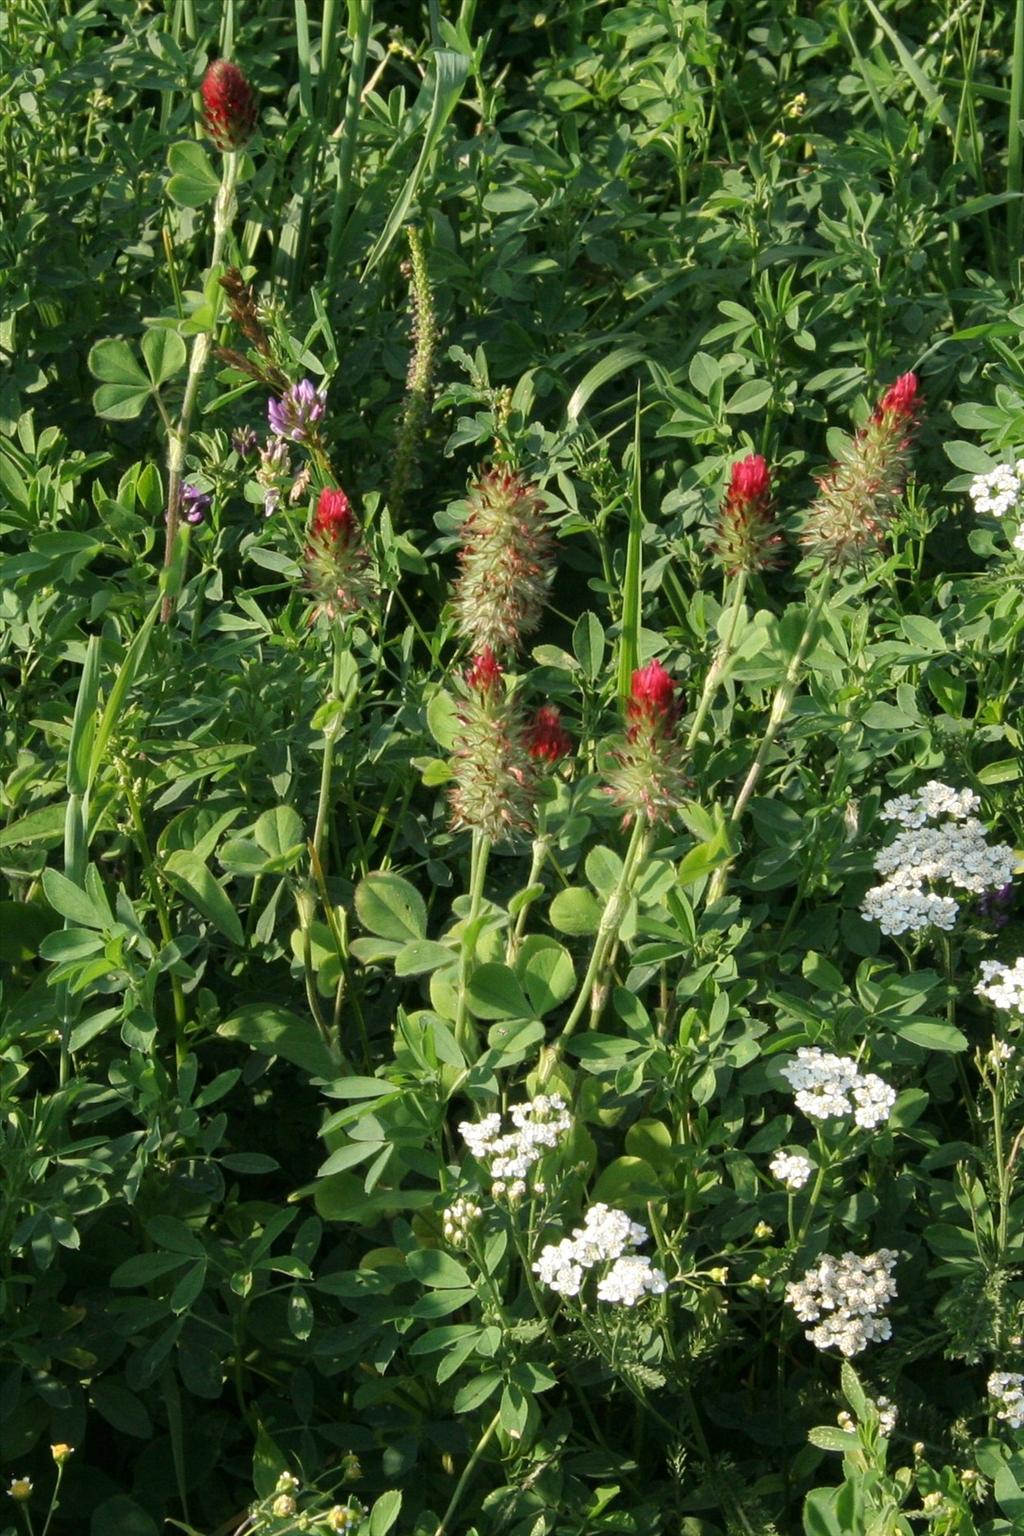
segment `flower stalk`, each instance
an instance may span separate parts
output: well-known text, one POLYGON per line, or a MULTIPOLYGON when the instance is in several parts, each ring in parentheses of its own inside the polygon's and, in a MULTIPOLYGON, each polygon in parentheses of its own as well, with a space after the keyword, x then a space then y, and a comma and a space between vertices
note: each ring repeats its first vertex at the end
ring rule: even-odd
MULTIPOLYGON (((168 574, 174 562, 182 508, 182 487, 186 454, 199 387, 218 322, 222 291, 219 284, 213 286, 210 302, 212 312, 209 327, 194 337, 181 407, 177 422, 169 424, 167 464, 168 470, 168 487, 165 518, 165 547, 163 569, 168 574)), ((239 168, 238 151, 229 150, 224 153, 221 183, 214 206, 213 245, 209 271, 215 272, 221 263, 226 242, 231 229, 236 206, 235 191, 239 168)), ((176 593, 165 589, 160 615, 162 624, 169 623, 174 612, 176 593)))

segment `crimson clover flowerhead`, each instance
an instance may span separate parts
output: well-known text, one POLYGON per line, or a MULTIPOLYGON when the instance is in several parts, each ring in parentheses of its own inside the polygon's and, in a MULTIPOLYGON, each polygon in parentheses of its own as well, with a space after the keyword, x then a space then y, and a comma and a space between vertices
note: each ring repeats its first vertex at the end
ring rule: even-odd
POLYGON ((910 447, 923 408, 916 374, 909 372, 899 377, 883 394, 867 422, 841 450, 830 470, 818 479, 818 494, 808 512, 799 542, 826 567, 833 569, 863 565, 867 554, 882 550, 889 530, 895 518, 910 469, 910 447))
POLYGON ((462 695, 457 708, 459 723, 451 761, 453 783, 449 795, 453 829, 470 828, 486 836, 492 843, 508 839, 531 830, 537 781, 520 707, 503 686, 503 671, 490 646, 484 646, 471 662, 462 679, 462 695))
POLYGON ((523 637, 538 628, 554 574, 553 543, 543 499, 525 477, 508 467, 494 467, 485 472, 471 490, 468 500, 469 511, 461 529, 460 570, 453 589, 453 605, 459 634, 476 652, 488 646, 498 654, 520 650, 523 637))
POLYGON ((777 553, 783 541, 773 520, 771 500, 772 492, 770 468, 762 455, 751 454, 732 464, 728 488, 719 510, 712 550, 716 558, 730 574, 777 568, 780 563, 777 553))
POLYGON ((465 675, 466 681, 471 690, 478 693, 491 693, 499 687, 503 676, 502 669, 490 646, 484 646, 478 655, 474 657, 465 675))
POLYGON ((203 106, 203 124, 218 148, 224 151, 235 151, 242 148, 252 136, 257 121, 258 109, 256 96, 243 70, 231 61, 220 59, 210 64, 204 76, 200 89, 203 106))
POLYGON ((532 757, 554 764, 572 751, 573 743, 572 738, 562 725, 559 711, 555 706, 545 705, 540 707, 526 729, 525 738, 527 750, 532 757))
POLYGON ((670 819, 684 797, 687 783, 682 766, 684 752, 676 728, 683 706, 676 692, 676 683, 659 660, 655 659, 633 672, 629 697, 626 702, 627 729, 623 743, 610 754, 612 766, 608 772, 608 793, 625 812, 623 824, 629 824, 639 812, 650 822, 670 819))
POLYGON ((307 585, 315 600, 313 619, 321 614, 333 620, 368 606, 376 594, 376 586, 369 554, 362 544, 360 530, 347 495, 339 488, 324 488, 320 494, 310 527, 305 559, 307 585))

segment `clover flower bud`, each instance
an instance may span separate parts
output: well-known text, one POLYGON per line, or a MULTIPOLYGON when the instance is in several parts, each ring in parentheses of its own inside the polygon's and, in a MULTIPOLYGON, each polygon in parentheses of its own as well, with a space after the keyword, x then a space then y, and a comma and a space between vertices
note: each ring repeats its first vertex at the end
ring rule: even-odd
POLYGON ((777 568, 781 563, 777 553, 783 539, 776 529, 771 510, 771 476, 766 460, 760 455, 751 454, 733 464, 728 489, 719 511, 715 535, 711 548, 716 558, 729 574, 777 568))
POLYGON ((256 96, 242 69, 231 61, 220 59, 209 65, 200 88, 203 105, 203 120, 206 130, 217 146, 224 151, 235 151, 243 147, 251 137, 257 121, 258 109, 256 96))
POLYGON ((460 573, 455 584, 453 599, 458 632, 477 651, 488 647, 497 652, 519 650, 523 637, 537 628, 554 573, 551 538, 541 496, 518 473, 506 468, 493 468, 473 487, 469 500, 469 513, 461 529, 460 573))
POLYGON ((527 727, 525 736, 527 749, 531 756, 554 764, 572 751, 573 739, 561 724, 559 710, 552 706, 546 705, 540 707, 527 727))
POLYGON ((909 470, 909 449, 921 407, 916 374, 906 373, 884 393, 866 425, 860 429, 838 457, 831 470, 818 480, 819 493, 808 512, 800 543, 827 566, 835 568, 861 564, 868 553, 882 549, 886 535, 892 523, 909 470))

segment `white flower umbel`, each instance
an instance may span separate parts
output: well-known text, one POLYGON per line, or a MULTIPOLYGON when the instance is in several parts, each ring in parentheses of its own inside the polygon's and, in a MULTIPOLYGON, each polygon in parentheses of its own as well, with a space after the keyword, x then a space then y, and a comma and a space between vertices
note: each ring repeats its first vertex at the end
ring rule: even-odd
POLYGON ((987 1390, 998 1418, 1016 1429, 1024 1428, 1024 1376, 1018 1373, 998 1371, 991 1374, 988 1380, 987 1390))
POLYGON ((1015 465, 1004 464, 987 473, 976 475, 970 484, 969 493, 976 513, 1001 517, 1016 508, 1024 491, 1024 460, 1017 460, 1015 465))
POLYGON ((959 791, 938 781, 928 781, 915 795, 906 794, 898 796, 883 805, 879 813, 880 819, 896 821, 906 829, 917 829, 944 814, 957 821, 965 820, 981 806, 980 798, 975 792, 965 789, 959 791))
POLYGON ((836 1348, 847 1358, 860 1353, 869 1343, 888 1339, 891 1335, 891 1323, 880 1313, 896 1295, 896 1286, 891 1274, 898 1259, 895 1251, 883 1248, 862 1258, 849 1251, 837 1259, 827 1254, 798 1281, 788 1283, 785 1296, 800 1320, 817 1325, 805 1331, 805 1336, 820 1349, 836 1348))
POLYGON ((462 1122, 458 1128, 468 1149, 478 1160, 487 1163, 493 1180, 492 1193, 499 1195, 507 1192, 517 1197, 526 1191, 524 1182, 534 1165, 550 1150, 555 1149, 571 1128, 572 1122, 565 1100, 557 1095, 540 1095, 533 1100, 510 1108, 509 1117, 514 1128, 503 1132, 501 1116, 493 1112, 479 1122, 462 1122))
POLYGON ((886 1396, 881 1394, 873 1400, 873 1405, 879 1417, 879 1426, 882 1434, 887 1437, 891 1436, 898 1424, 899 1414, 896 1405, 886 1396))
POLYGON ((1019 957, 1010 966, 999 962, 985 961, 981 963, 982 981, 975 987, 975 993, 1003 1010, 1024 1015, 1024 957, 1019 957))
POLYGON ((878 923, 884 933, 893 936, 934 927, 948 931, 954 927, 960 904, 953 892, 977 895, 1011 884, 1015 861, 1013 849, 1003 844, 989 845, 985 826, 969 812, 978 808, 978 798, 972 791, 959 791, 932 780, 916 796, 902 795, 882 806, 881 818, 898 822, 902 828, 891 843, 877 853, 874 866, 884 880, 866 893, 861 908, 864 918, 878 923))
POLYGON ((774 1155, 769 1165, 772 1175, 792 1191, 800 1190, 807 1182, 815 1167, 811 1159, 802 1154, 790 1154, 780 1150, 774 1155))
POLYGON ((557 1244, 546 1245, 532 1267, 542 1284, 558 1294, 566 1296, 578 1296, 583 1281, 584 1269, 578 1258, 575 1244, 569 1239, 563 1239, 557 1244))
POLYGON ((574 1229, 573 1240, 580 1263, 589 1268, 597 1264, 618 1259, 632 1247, 641 1246, 648 1240, 647 1230, 641 1225, 631 1220, 626 1213, 598 1202, 588 1210, 582 1226, 574 1229))
POLYGON ((618 1258, 598 1284, 597 1295, 600 1301, 632 1307, 647 1295, 661 1295, 667 1290, 667 1278, 661 1270, 653 1266, 646 1256, 629 1255, 618 1258))
POLYGON ((610 1265, 598 1283, 597 1294, 599 1300, 634 1306, 647 1294, 661 1294, 667 1287, 667 1279, 661 1270, 654 1268, 648 1258, 635 1255, 631 1250, 647 1242, 649 1235, 645 1227, 631 1219, 626 1212, 598 1202, 587 1211, 582 1225, 574 1229, 572 1238, 545 1246, 532 1267, 542 1284, 562 1295, 578 1296, 586 1271, 610 1265))
POLYGON ((896 1097, 895 1091, 876 1074, 862 1074, 854 1060, 824 1051, 817 1047, 800 1047, 797 1052, 796 1060, 781 1068, 781 1072, 795 1091, 796 1104, 808 1117, 821 1120, 852 1115, 857 1125, 863 1128, 872 1128, 887 1121, 896 1097))

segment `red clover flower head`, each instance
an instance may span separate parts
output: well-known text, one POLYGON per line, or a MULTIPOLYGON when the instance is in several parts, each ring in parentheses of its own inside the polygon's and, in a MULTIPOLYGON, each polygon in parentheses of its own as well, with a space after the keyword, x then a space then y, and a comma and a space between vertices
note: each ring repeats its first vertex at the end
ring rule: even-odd
POLYGON ((894 519, 910 467, 910 448, 922 407, 916 374, 909 372, 899 377, 883 394, 868 421, 843 450, 829 472, 818 479, 819 493, 809 510, 799 542, 826 566, 834 569, 862 564, 866 554, 883 549, 885 538, 894 519))
POLYGON ((527 750, 532 757, 554 764, 572 751, 572 738, 562 725, 559 710, 553 706, 546 705, 539 707, 525 734, 527 750))
POLYGON ((201 85, 204 127, 218 147, 224 151, 235 151, 245 146, 255 129, 258 112, 256 96, 242 69, 229 60, 219 59, 209 65, 201 85))
POLYGON ((777 568, 780 563, 777 552, 783 541, 773 521, 771 501, 772 490, 769 466, 762 455, 751 454, 732 465, 728 489, 719 510, 712 550, 715 556, 730 574, 777 568))
POLYGON ((473 487, 469 500, 469 511, 461 530, 460 572, 452 595, 459 634, 477 651, 486 645, 496 652, 519 650, 523 636, 538 628, 554 572, 551 537, 541 496, 520 474, 508 468, 493 468, 473 487))

